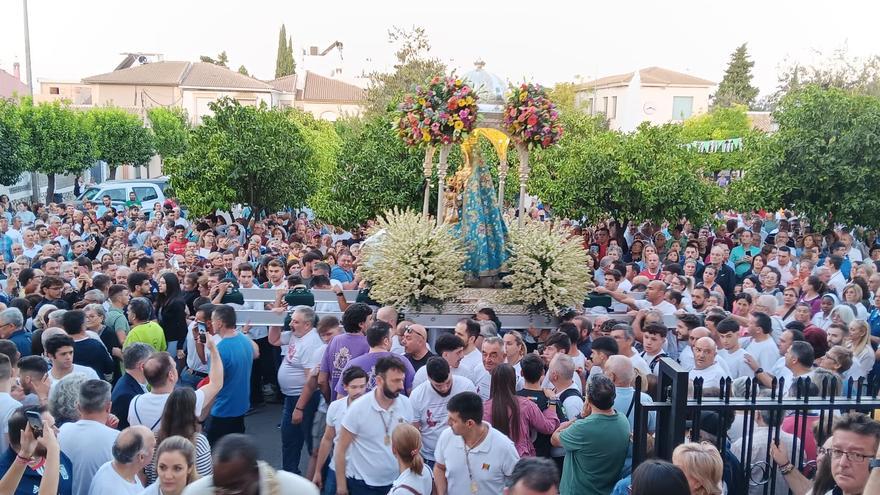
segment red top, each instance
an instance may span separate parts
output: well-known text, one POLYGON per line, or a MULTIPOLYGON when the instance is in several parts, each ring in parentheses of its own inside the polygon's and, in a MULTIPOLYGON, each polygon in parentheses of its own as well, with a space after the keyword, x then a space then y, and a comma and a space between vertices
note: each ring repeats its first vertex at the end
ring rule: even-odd
MULTIPOLYGON (((531 439, 532 430, 545 434, 552 434, 560 424, 555 408, 548 408, 541 412, 537 405, 528 398, 517 396, 516 398, 519 404, 520 413, 519 438, 510 438, 514 443, 519 456, 536 456, 535 449, 531 439)), ((484 402, 484 421, 491 422, 492 400, 484 402)))

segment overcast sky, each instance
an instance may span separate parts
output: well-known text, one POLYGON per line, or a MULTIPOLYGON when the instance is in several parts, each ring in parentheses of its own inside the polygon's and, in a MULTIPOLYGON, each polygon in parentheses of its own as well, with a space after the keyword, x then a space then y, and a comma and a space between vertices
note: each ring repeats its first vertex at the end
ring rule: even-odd
MULTIPOLYGON (((548 85, 581 77, 588 79, 655 65, 720 82, 731 51, 745 41, 754 62, 754 81, 765 95, 775 89, 779 65, 786 60, 810 61, 816 49, 827 53, 846 45, 852 55, 865 56, 880 52, 877 22, 880 7, 876 3, 845 0, 830 2, 768 0, 725 2, 687 0, 594 2, 487 0, 453 3, 455 11, 442 11, 443 2, 226 0, 29 0, 33 79, 75 80, 112 70, 121 59, 120 53, 131 51, 164 53, 165 59, 198 61, 198 55, 227 51, 233 69, 243 64, 257 77, 269 80, 274 74, 278 29, 283 21, 293 37, 295 52, 308 45, 326 45, 335 40, 343 41, 346 76, 355 76, 366 70, 388 68, 393 60, 393 47, 387 43, 387 30, 392 26, 425 26, 433 46, 432 53, 463 73, 480 57, 487 62, 486 69, 514 82, 529 79, 548 85)), ((21 0, 1 0, 0 5, 0 67, 10 72, 14 61, 25 62, 21 0)))

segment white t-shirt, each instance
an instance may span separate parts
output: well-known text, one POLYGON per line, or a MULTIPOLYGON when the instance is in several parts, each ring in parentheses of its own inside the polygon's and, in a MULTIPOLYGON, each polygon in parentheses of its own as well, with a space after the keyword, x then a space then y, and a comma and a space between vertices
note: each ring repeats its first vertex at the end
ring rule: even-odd
POLYGON ((701 370, 695 368, 689 371, 689 380, 693 381, 696 378, 703 378, 703 389, 714 388, 720 388, 720 384, 721 380, 725 379, 728 375, 720 365, 717 362, 706 368, 701 370))
POLYGON ((436 463, 446 465, 445 474, 447 481, 447 494, 470 494, 472 481, 477 485, 476 495, 497 495, 503 486, 506 478, 510 476, 519 457, 512 441, 505 435, 488 425, 489 432, 484 440, 468 452, 466 457, 463 437, 454 434, 451 428, 442 431, 435 450, 436 463))
POLYGON ((690 345, 688 345, 680 352, 679 357, 679 362, 683 368, 687 371, 694 369, 695 365, 695 360, 692 349, 690 345))
MULTIPOLYGON (((187 367, 194 371, 207 374, 209 371, 210 365, 209 352, 205 349, 205 355, 206 361, 204 364, 199 357, 196 348, 196 342, 191 330, 196 323, 192 322, 189 326, 185 342, 186 356, 186 361, 187 367)), ((219 343, 223 339, 218 335, 207 335, 214 340, 215 344, 219 343)))
POLYGON ((287 396, 297 396, 301 394, 307 378, 304 370, 313 368, 320 364, 320 355, 318 362, 314 361, 316 348, 317 350, 324 344, 314 328, 301 337, 296 337, 292 331, 281 332, 281 350, 282 360, 277 373, 278 381, 281 392, 287 396))
POLYGON ((768 338, 762 342, 758 342, 753 339, 746 348, 746 350, 757 362, 760 367, 769 372, 774 366, 780 356, 778 347, 772 338, 768 338))
POLYGON ((59 428, 58 441, 63 452, 69 457, 73 467, 72 488, 72 495, 88 495, 90 482, 92 478, 102 465, 112 460, 112 446, 120 432, 96 421, 80 419, 74 423, 65 423, 59 428))
POLYGON ((112 460, 102 465, 90 481, 91 485, 88 491, 88 495, 138 495, 145 489, 139 478, 135 477, 134 482, 130 482, 121 477, 112 466, 112 460))
POLYGON ((659 303, 655 305, 646 300, 636 300, 635 302, 638 309, 655 309, 659 311, 664 315, 673 315, 677 311, 676 307, 667 301, 664 300, 659 303))
POLYGON ((473 383, 476 389, 475 391, 481 398, 484 402, 489 400, 491 385, 491 376, 489 372, 485 370, 481 364, 478 368, 474 368, 475 377, 473 383))
POLYGON ((632 354, 629 358, 634 368, 641 371, 646 375, 650 374, 650 369, 647 363, 643 357, 639 353, 635 348, 631 348, 631 352, 632 354))
POLYGON ((447 421, 448 416, 447 403, 451 397, 465 391, 476 392, 475 386, 466 377, 452 375, 452 383, 449 393, 445 396, 440 396, 428 380, 414 388, 410 395, 410 400, 412 404, 415 420, 421 433, 422 442, 421 453, 424 458, 433 461, 436 443, 442 431, 448 428, 447 421))
POLYGON ((3 448, 0 451, 5 452, 8 445, 8 439, 7 435, 8 429, 8 420, 12 413, 18 408, 22 406, 20 402, 13 398, 6 392, 0 392, 0 448, 3 448))
POLYGON ((740 348, 732 353, 725 349, 719 349, 717 355, 717 359, 725 362, 730 373, 731 379, 736 379, 743 376, 750 377, 754 376, 754 373, 746 362, 746 355, 748 354, 744 349, 740 348))
MULTIPOLYGON (((75 364, 73 364, 73 369, 71 373, 65 376, 65 377, 69 376, 73 374, 80 374, 84 375, 88 379, 99 379, 98 375, 93 368, 86 366, 75 364)), ((55 378, 50 369, 49 376, 50 386, 50 390, 54 388, 55 384, 64 378, 58 379, 55 378)))
POLYGON ((482 360, 482 355, 479 349, 475 349, 469 354, 464 355, 458 367, 459 373, 467 377, 476 385, 479 377, 479 368, 484 370, 482 360))
POLYGON ((376 400, 374 392, 370 392, 356 400, 350 405, 342 421, 342 426, 356 437, 349 447, 346 462, 346 476, 362 480, 369 486, 383 486, 392 484, 399 474, 397 461, 391 450, 390 437, 395 427, 400 424, 413 422, 414 417, 410 399, 400 394, 388 410, 381 408, 376 400))
POLYGON ((414 495, 410 489, 400 488, 403 484, 414 490, 420 495, 431 495, 433 488, 433 472, 427 465, 423 466, 421 474, 417 474, 413 472, 409 468, 402 472, 394 482, 388 495, 414 495))
MULTIPOLYGON (((421 366, 415 373, 412 386, 414 388, 427 381, 427 366, 421 366)), ((474 380, 470 370, 463 370, 460 366, 457 368, 451 368, 451 374, 464 378, 465 378, 473 384, 474 380)))
MULTIPOLYGON (((326 417, 326 425, 334 428, 335 434, 333 442, 333 446, 337 445, 341 434, 343 418, 348 409, 349 403, 348 397, 343 397, 332 402, 328 407, 326 417)), ((335 469, 335 448, 330 459, 330 467, 335 469)))
MULTIPOLYGON (((158 394, 152 392, 148 392, 134 397, 129 405, 128 420, 130 425, 143 425, 149 428, 158 433, 161 417, 170 393, 158 394)), ((195 390, 196 405, 194 413, 197 417, 201 415, 205 400, 205 393, 201 390, 195 390)))

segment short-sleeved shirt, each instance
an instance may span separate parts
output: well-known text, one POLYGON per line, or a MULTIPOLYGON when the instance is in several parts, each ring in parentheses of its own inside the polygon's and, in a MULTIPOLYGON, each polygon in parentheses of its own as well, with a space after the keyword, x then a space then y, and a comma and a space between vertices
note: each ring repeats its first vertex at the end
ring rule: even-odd
MULTIPOLYGON (((38 493, 44 471, 44 467, 34 470, 30 466, 26 466, 23 474, 13 494, 16 495, 32 495, 38 493)), ((62 451, 60 455, 61 463, 59 473, 59 483, 57 493, 60 495, 72 495, 72 475, 73 471, 71 462, 67 455, 62 451)), ((6 473, 12 465, 16 458, 16 452, 9 447, 0 458, 0 472, 6 473)))
POLYGON ((117 473, 112 464, 111 460, 100 467, 91 481, 88 495, 139 495, 145 488, 137 476, 134 477, 134 482, 129 482, 117 473))
POLYGON ((472 481, 477 485, 477 495, 497 495, 505 485, 505 479, 509 477, 519 459, 514 443, 507 436, 488 425, 489 432, 483 441, 465 454, 464 438, 454 434, 451 428, 444 430, 439 437, 435 451, 436 462, 445 466, 445 473, 447 481, 447 492, 451 494, 470 494, 472 481))
MULTIPOLYGON (((158 432, 160 420, 170 393, 158 394, 150 392, 134 396, 130 403, 128 413, 128 419, 129 425, 143 425, 155 432, 158 432)), ((204 390, 195 390, 196 402, 194 416, 200 416, 205 402, 204 390)))
MULTIPOLYGON (((343 370, 356 366, 361 367, 368 375, 367 390, 369 391, 376 387, 375 372, 375 365, 381 359, 387 357, 394 357, 403 364, 406 369, 405 376, 405 389, 408 391, 412 390, 412 386, 415 373, 409 360, 401 356, 388 351, 370 352, 359 356, 349 361, 343 370)), ((337 383, 335 389, 337 396, 345 393, 340 379, 337 383)))
POLYGON ((0 392, 0 452, 4 452, 8 446, 8 438, 6 434, 8 431, 8 420, 12 413, 22 405, 19 401, 15 399, 7 392, 0 392))
POLYGON ((410 395, 410 399, 413 406, 414 416, 421 434, 422 442, 421 453, 424 458, 433 461, 435 447, 441 433, 448 428, 447 420, 448 416, 447 405, 451 397, 466 391, 475 392, 475 387, 466 377, 451 375, 452 383, 449 393, 445 396, 441 396, 433 387, 430 381, 426 381, 415 387, 410 395))
POLYGON ((577 421, 560 433, 560 441, 565 452, 560 489, 560 493, 574 493, 588 495, 606 495, 610 493, 618 479, 628 453, 630 441, 630 426, 625 416, 619 413, 608 415, 595 413, 584 419, 577 421))
POLYGON ((161 352, 167 350, 167 345, 162 327, 156 321, 150 321, 136 326, 131 329, 126 338, 123 347, 127 347, 133 343, 138 342, 149 344, 157 351, 161 352))
MULTIPOLYGON (((333 441, 333 445, 337 445, 341 434, 342 426, 342 421, 348 409, 349 403, 349 397, 345 397, 333 401, 328 407, 326 415, 326 425, 334 428, 335 434, 333 441)), ((331 455, 330 464, 331 468, 335 466, 335 448, 331 455)))
POLYGON ((316 329, 314 328, 301 337, 296 337, 292 331, 281 332, 281 351, 282 361, 279 367, 277 375, 279 386, 283 394, 287 396, 296 396, 300 395, 307 379, 305 369, 311 369, 320 364, 320 360, 316 361, 315 350, 323 345, 316 329))
POLYGON ((59 428, 58 441, 61 448, 71 459, 73 467, 73 495, 87 495, 89 491, 90 480, 104 463, 112 460, 112 448, 115 441, 120 432, 96 421, 82 419, 72 423, 66 423, 59 428))
POLYGON ((364 335, 360 333, 346 333, 336 336, 332 339, 322 359, 320 371, 329 373, 330 383, 331 399, 335 399, 337 395, 336 390, 337 384, 341 377, 342 371, 350 360, 368 352, 369 346, 364 335))
POLYGON ((250 406, 249 396, 250 392, 250 380, 254 354, 253 346, 251 340, 240 332, 236 332, 234 336, 223 338, 217 346, 222 361, 224 373, 223 386, 216 397, 211 412, 211 416, 228 418, 244 416, 250 406))
POLYGON ((390 486, 399 475, 398 463, 391 450, 390 437, 396 425, 413 422, 413 410, 409 398, 400 394, 388 410, 382 409, 375 398, 375 393, 370 391, 350 404, 341 425, 356 437, 347 451, 346 476, 362 480, 369 486, 390 486))

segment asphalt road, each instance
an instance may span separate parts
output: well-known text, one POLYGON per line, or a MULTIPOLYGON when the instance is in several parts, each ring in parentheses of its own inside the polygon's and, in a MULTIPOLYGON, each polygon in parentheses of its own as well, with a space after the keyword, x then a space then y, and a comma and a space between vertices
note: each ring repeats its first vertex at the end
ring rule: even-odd
POLYGON ((245 418, 246 428, 246 433, 254 437, 260 450, 260 459, 265 461, 277 469, 281 469, 281 436, 279 426, 281 411, 282 408, 280 404, 268 404, 245 418))

